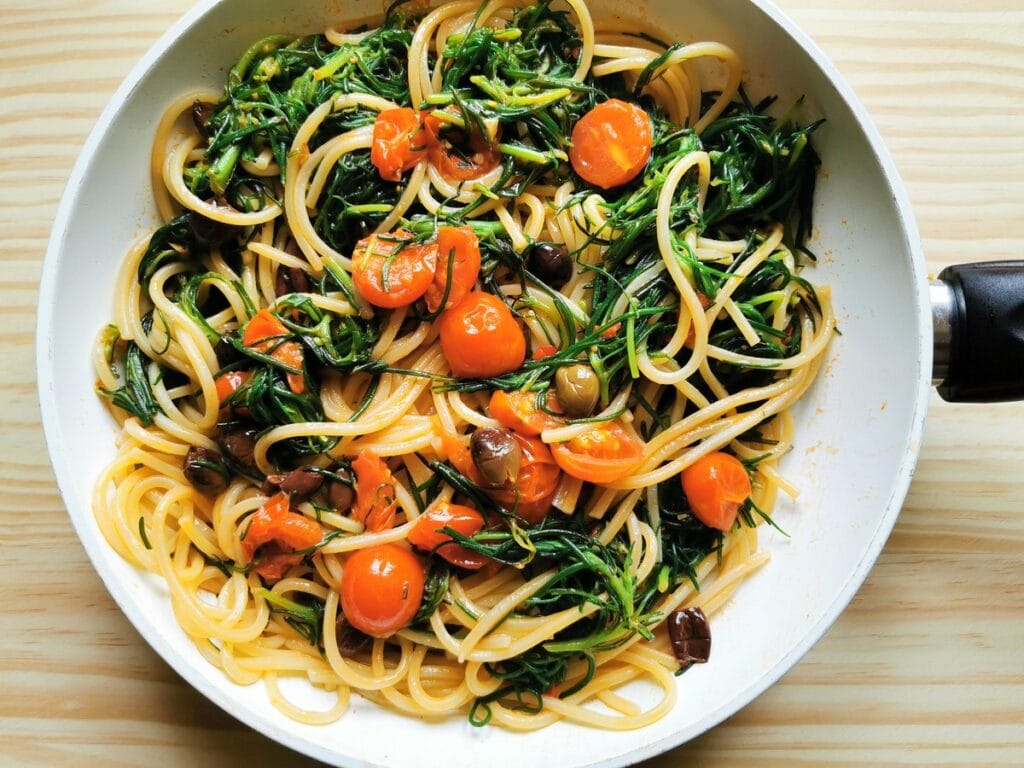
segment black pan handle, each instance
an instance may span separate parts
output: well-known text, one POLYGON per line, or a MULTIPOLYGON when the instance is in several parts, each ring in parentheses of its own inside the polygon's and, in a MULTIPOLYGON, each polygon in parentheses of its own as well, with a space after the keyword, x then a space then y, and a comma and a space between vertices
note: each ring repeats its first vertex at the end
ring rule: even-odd
POLYGON ((931 285, 935 341, 933 377, 941 397, 948 402, 998 402, 1024 399, 1024 261, 1000 261, 956 265, 945 268, 931 285))

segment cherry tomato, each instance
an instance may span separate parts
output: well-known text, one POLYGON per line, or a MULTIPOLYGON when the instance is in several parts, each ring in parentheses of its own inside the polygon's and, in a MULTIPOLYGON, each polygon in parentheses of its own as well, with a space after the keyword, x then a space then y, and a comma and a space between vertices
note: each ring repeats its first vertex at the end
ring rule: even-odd
POLYGON ((216 391, 220 402, 223 402, 248 381, 251 375, 251 371, 229 371, 215 378, 216 391))
POLYGON ((418 549, 436 553, 452 564, 468 569, 477 570, 487 562, 488 558, 453 542, 452 537, 442 531, 446 526, 465 536, 471 536, 482 529, 485 521, 482 515, 475 509, 457 504, 442 503, 424 513, 416 522, 408 534, 408 541, 418 549))
POLYGON ((481 264, 481 255, 478 238, 470 227, 443 227, 438 228, 437 241, 437 260, 433 281, 424 294, 428 310, 433 313, 439 308, 447 290, 446 309, 455 305, 472 289, 478 276, 481 264), (448 264, 450 258, 452 262, 452 270, 449 286, 448 264))
POLYGON ((357 290, 365 300, 376 307, 392 309, 412 304, 424 294, 433 282, 437 258, 437 247, 435 243, 416 244, 411 242, 411 235, 403 230, 387 236, 373 235, 358 242, 353 253, 353 281, 357 290))
MULTIPOLYGON (((280 340, 290 332, 277 317, 266 308, 259 310, 255 316, 249 321, 244 330, 242 340, 244 345, 264 353, 269 352, 270 356, 288 366, 302 371, 304 361, 302 345, 295 341, 284 341, 280 340)), ((286 377, 290 390, 299 395, 305 391, 305 381, 303 373, 288 373, 286 377)))
POLYGON ((508 306, 496 296, 483 292, 470 292, 460 302, 444 312, 440 318, 440 338, 442 350, 455 376, 469 378, 484 378, 502 375, 518 369, 525 361, 526 347, 525 336, 508 306))
POLYGON ((536 361, 555 355, 560 350, 557 346, 549 344, 543 344, 536 347, 533 352, 531 358, 536 361))
POLYGON ((479 130, 472 131, 468 138, 465 132, 457 128, 449 128, 443 121, 431 114, 424 119, 424 126, 428 134, 430 161, 444 178, 454 181, 465 181, 479 178, 499 165, 501 156, 497 148, 497 137, 492 144, 479 130))
POLYGON ((413 167, 425 157, 427 137, 423 129, 419 113, 406 107, 380 111, 374 123, 370 158, 383 180, 399 182, 403 172, 413 167))
POLYGON ((373 637, 386 637, 409 625, 421 605, 425 580, 425 572, 422 563, 412 552, 398 545, 388 543, 357 550, 346 560, 341 580, 340 601, 345 618, 355 628, 373 637))
POLYGON ((569 475, 593 483, 610 483, 625 477, 635 470, 643 460, 644 445, 629 434, 617 421, 597 423, 578 436, 568 441, 552 445, 552 453, 557 464, 569 475))
POLYGON ((632 181, 644 169, 652 150, 652 133, 650 117, 639 106, 616 99, 610 99, 598 105, 582 116, 573 129, 569 154, 571 165, 578 175, 591 184, 606 190, 632 181))
POLYGON ((397 506, 396 487, 395 480, 386 463, 370 450, 362 450, 351 464, 356 476, 356 499, 352 509, 352 518, 364 524, 369 531, 379 531, 392 528, 396 519, 397 506))
POLYGON ((537 438, 513 433, 520 446, 522 455, 519 474, 513 487, 486 491, 490 496, 509 510, 513 510, 530 524, 537 524, 545 518, 550 510, 554 496, 561 478, 561 472, 547 446, 537 438))
MULTIPOLYGON (((526 436, 539 436, 544 429, 557 423, 554 417, 537 407, 537 393, 522 390, 510 392, 495 390, 491 396, 489 404, 490 415, 505 427, 526 436)), ((561 410, 553 392, 547 395, 548 408, 555 411, 561 410)))
POLYGON ((251 562, 257 549, 266 544, 272 546, 266 554, 270 557, 276 554, 288 554, 293 558, 284 569, 300 561, 303 557, 294 555, 294 550, 305 550, 316 546, 322 540, 322 530, 317 522, 303 515, 291 512, 288 494, 281 492, 270 498, 250 519, 241 541, 243 555, 245 562, 251 562))
POLYGON ((699 459, 681 473, 682 486, 691 510, 696 517, 707 526, 723 531, 728 531, 733 527, 741 504, 750 496, 752 488, 749 476, 743 464, 735 456, 722 452, 714 452, 699 459))

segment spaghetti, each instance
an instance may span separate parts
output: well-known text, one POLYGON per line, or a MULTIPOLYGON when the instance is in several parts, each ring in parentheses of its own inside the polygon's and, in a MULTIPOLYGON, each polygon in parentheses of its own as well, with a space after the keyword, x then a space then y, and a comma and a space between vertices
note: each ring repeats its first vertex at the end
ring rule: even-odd
POLYGON ((419 17, 397 5, 379 27, 300 38, 277 34, 254 43, 230 72, 225 93, 191 92, 171 104, 157 126, 150 169, 162 226, 131 246, 116 279, 114 318, 93 351, 99 386, 121 427, 116 457, 95 485, 94 513, 105 538, 123 558, 166 579, 176 618, 204 657, 241 685, 263 680, 270 698, 289 718, 323 724, 343 715, 353 691, 383 706, 422 717, 468 712, 472 721, 526 730, 565 720, 602 728, 637 729, 665 715, 675 702, 677 667, 663 619, 684 606, 715 612, 767 557, 757 546, 757 524, 769 517, 778 490, 796 495, 775 467, 794 437, 790 408, 815 380, 835 324, 827 292, 800 278, 817 159, 807 140, 814 127, 772 118, 740 90, 741 63, 733 50, 714 42, 666 46, 646 36, 596 31, 583 0, 567 0, 566 10, 508 0, 447 2, 419 17), (297 675, 338 696, 328 711, 309 711, 286 699, 277 683, 297 675), (661 694, 654 703, 630 701, 619 689, 638 678, 655 683, 661 694))

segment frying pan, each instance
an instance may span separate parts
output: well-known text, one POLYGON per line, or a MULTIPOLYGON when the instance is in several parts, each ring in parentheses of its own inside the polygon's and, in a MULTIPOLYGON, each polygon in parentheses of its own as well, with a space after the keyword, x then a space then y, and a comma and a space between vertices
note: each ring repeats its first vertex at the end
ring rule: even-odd
MULTIPOLYGON (((571 766, 626 765, 671 748, 715 725, 752 700, 795 664, 846 607, 882 549, 905 497, 919 448, 928 395, 933 379, 947 400, 992 400, 1024 396, 1023 280, 1019 264, 996 264, 949 267, 929 286, 914 219, 899 177, 871 121, 845 81, 814 44, 774 7, 761 0, 655 0, 639 6, 594 1, 595 15, 621 25, 656 26, 661 37, 681 41, 717 39, 735 48, 746 63, 746 87, 754 98, 775 92, 786 105, 803 96, 806 115, 828 120, 814 139, 824 164, 815 205, 817 266, 805 273, 814 283, 831 285, 842 335, 835 337, 824 373, 795 411, 799 437, 781 469, 802 491, 798 502, 780 507, 775 517, 790 536, 762 536, 772 561, 743 585, 729 606, 714 618, 715 646, 712 661, 679 678, 679 703, 666 718, 640 731, 618 733, 560 724, 533 734, 517 734, 495 728, 475 729, 459 717, 430 722, 394 715, 354 696, 351 710, 335 725, 317 727, 294 724, 271 706, 261 687, 237 687, 203 660, 174 620, 161 579, 132 569, 105 544, 92 517, 90 499, 95 478, 113 455, 114 426, 94 394, 88 349, 112 309, 113 276, 129 241, 157 222, 149 186, 148 154, 157 119, 170 99, 195 86, 221 87, 227 68, 250 42, 272 31, 319 31, 329 22, 380 15, 380 0, 205 0, 168 31, 125 80, 98 121, 77 162, 56 217, 40 288, 37 365, 44 429, 61 492, 79 537, 113 598, 154 649, 199 691, 248 724, 294 749, 336 765, 470 766, 518 763, 526 749, 532 765, 571 766)), ((298 685, 285 692, 308 706, 327 706, 326 697, 298 685)))

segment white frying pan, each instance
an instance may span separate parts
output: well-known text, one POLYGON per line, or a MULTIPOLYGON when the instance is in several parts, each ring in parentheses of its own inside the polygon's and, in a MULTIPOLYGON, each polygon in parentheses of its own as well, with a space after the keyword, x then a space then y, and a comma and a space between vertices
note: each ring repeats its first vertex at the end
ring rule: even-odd
MULTIPOLYGON (((78 160, 57 215, 43 273, 38 326, 38 376, 45 432, 61 492, 78 534, 114 599, 154 649, 197 689, 244 722, 294 749, 337 765, 469 767, 520 763, 525 749, 533 766, 623 765, 660 753, 712 727, 751 701, 797 662, 845 608, 878 556, 902 505, 917 455, 932 375, 933 314, 917 230, 902 185, 875 128, 845 81, 811 41, 764 0, 653 0, 632 14, 670 40, 719 39, 736 49, 747 64, 747 90, 755 97, 777 92, 785 104, 804 94, 808 112, 828 119, 814 139, 824 163, 815 205, 817 267, 806 274, 817 284, 832 284, 842 335, 834 339, 825 372, 796 411, 800 433, 794 450, 783 462, 783 472, 803 490, 798 503, 781 507, 776 517, 791 538, 763 534, 773 560, 747 583, 714 622, 715 644, 711 663, 693 669, 679 680, 679 703, 666 718, 639 732, 607 732, 560 724, 528 736, 493 728, 475 729, 460 717, 433 724, 399 716, 354 697, 350 711, 336 724, 320 727, 297 725, 272 708, 261 686, 237 687, 202 659, 177 626, 161 580, 130 568, 104 543, 91 514, 90 495, 97 475, 113 454, 114 426, 94 394, 88 349, 111 312, 113 277, 127 243, 156 221, 149 184, 148 153, 157 118, 171 99, 194 86, 222 87, 226 70, 248 43, 272 31, 320 31, 326 22, 381 14, 381 2, 306 0, 205 0, 170 30, 129 75, 105 110, 78 160)), ((1011 331, 1018 305, 1006 302, 1006 282, 1022 279, 998 266, 950 269, 933 289, 939 309, 937 374, 947 399, 988 399, 1021 395, 1024 357, 1011 331)), ((314 691, 285 691, 325 707, 314 691)), ((631 4, 598 2, 594 11, 629 8, 631 4)))

